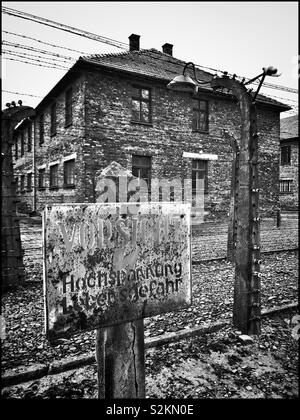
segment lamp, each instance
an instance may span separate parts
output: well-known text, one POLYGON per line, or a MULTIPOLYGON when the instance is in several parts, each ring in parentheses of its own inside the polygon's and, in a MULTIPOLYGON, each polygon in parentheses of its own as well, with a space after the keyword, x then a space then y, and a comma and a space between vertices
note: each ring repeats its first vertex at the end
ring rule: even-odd
POLYGON ((264 67, 262 68, 263 72, 257 76, 247 81, 244 85, 247 85, 252 83, 261 77, 258 88, 257 89, 253 97, 253 101, 255 101, 256 98, 263 83, 266 76, 277 77, 278 77, 282 74, 277 74, 277 69, 272 66, 267 66, 269 67, 264 67))
POLYGON ((190 62, 189 62, 185 64, 182 75, 175 76, 172 80, 167 86, 167 88, 178 91, 185 92, 194 92, 196 93, 198 89, 198 85, 203 84, 208 84, 211 82, 203 82, 198 80, 196 76, 195 67, 194 63, 190 62), (186 75, 185 74, 186 68, 191 65, 193 69, 194 78, 196 82, 190 77, 186 75))

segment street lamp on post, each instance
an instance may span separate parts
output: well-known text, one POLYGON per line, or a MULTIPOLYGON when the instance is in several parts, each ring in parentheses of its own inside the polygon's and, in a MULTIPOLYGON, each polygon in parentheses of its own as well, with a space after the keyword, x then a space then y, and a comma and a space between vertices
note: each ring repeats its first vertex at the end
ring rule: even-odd
POLYGON ((182 75, 175 76, 174 78, 167 86, 169 89, 184 92, 192 92, 197 93, 198 89, 198 86, 204 84, 209 84, 210 82, 211 81, 206 82, 198 80, 196 76, 195 66, 193 62, 189 62, 185 64, 182 75), (194 78, 196 82, 190 77, 186 75, 185 74, 186 70, 190 65, 193 69, 193 72, 194 78))
MULTIPOLYGON (((258 139, 256 109, 256 98, 266 76, 273 76, 278 77, 277 70, 273 67, 262 68, 262 73, 244 83, 244 79, 240 83, 234 74, 231 79, 226 71, 222 77, 213 77, 209 84, 213 90, 227 88, 238 100, 241 119, 241 130, 238 159, 239 175, 235 182, 235 202, 236 232, 234 302, 233 313, 233 325, 245 334, 260 334, 261 307, 260 300, 260 246, 259 201, 258 152, 258 139), (252 94, 245 86, 254 82, 261 78, 256 92, 252 94)), ((168 84, 168 88, 186 92, 196 92, 195 84, 191 78, 185 82, 187 77, 184 73, 188 65, 193 63, 187 63, 181 76, 177 76, 168 84)), ((195 73, 195 68, 193 64, 194 75, 198 84, 204 84, 209 82, 198 82, 195 73)))

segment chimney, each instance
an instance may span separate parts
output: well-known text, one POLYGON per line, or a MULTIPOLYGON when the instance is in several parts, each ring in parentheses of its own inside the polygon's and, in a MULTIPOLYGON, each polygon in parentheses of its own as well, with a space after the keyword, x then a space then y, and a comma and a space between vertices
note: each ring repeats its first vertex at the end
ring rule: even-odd
POLYGON ((173 55, 173 45, 168 43, 165 43, 162 47, 162 49, 163 53, 167 54, 171 56, 173 55))
POLYGON ((139 51, 140 47, 139 43, 140 35, 132 34, 129 37, 129 51, 139 51))

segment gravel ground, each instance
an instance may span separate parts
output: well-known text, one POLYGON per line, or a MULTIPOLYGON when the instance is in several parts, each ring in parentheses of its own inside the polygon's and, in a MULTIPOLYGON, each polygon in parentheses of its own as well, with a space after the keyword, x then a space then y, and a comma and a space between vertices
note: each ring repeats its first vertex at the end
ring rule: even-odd
MULTIPOLYGON (((43 326, 44 321, 42 284, 38 283, 6 293, 2 298, 2 312, 4 316, 6 327, 6 338, 2 345, 2 372, 14 367, 30 365, 34 363, 47 363, 66 356, 74 356, 89 352, 94 349, 94 331, 82 333, 67 340, 61 339, 51 346, 44 337, 43 326)), ((145 319, 145 336, 155 336, 168 332, 179 330, 209 321, 218 321, 231 317, 233 300, 233 265, 223 260, 202 263, 193 267, 193 305, 188 309, 145 319)), ((286 304, 297 301, 298 281, 298 251, 289 251, 275 254, 263 254, 261 267, 262 277, 262 305, 263 309, 286 304)))
MULTIPOLYGON (((292 337, 292 330, 291 317, 296 314, 295 310, 289 317, 278 315, 268 318, 264 318, 262 324, 262 334, 258 337, 254 337, 252 343, 246 345, 238 338, 238 334, 229 325, 216 332, 210 333, 155 348, 147 349, 146 354, 146 398, 157 399, 173 399, 177 398, 206 399, 298 399, 298 344, 296 339, 292 337)), ((15 398, 72 399, 97 398, 96 364, 51 376, 47 376, 38 380, 3 389, 1 398, 8 399, 15 398)))

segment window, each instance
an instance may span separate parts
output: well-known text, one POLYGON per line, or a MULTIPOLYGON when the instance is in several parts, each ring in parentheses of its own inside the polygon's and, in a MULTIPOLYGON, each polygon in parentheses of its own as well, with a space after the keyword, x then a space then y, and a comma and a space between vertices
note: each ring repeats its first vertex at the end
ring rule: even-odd
POLYGON ((25 190, 25 175, 21 175, 21 182, 20 189, 21 187, 21 192, 24 192, 25 190))
POLYGON ((58 188, 58 164, 55 164, 50 166, 50 188, 58 188))
POLYGON ((45 169, 43 168, 38 171, 38 188, 40 189, 44 189, 45 187, 45 169))
POLYGON ((148 191, 150 195, 151 189, 151 157, 147 156, 133 155, 132 158, 132 172, 133 176, 146 181, 148 186, 148 191))
POLYGON ((68 160, 64 162, 64 187, 75 187, 75 159, 71 159, 73 160, 68 160))
POLYGON ((72 124, 72 88, 70 88, 66 91, 65 98, 65 125, 66 127, 72 124))
POLYGON ((281 180, 280 183, 280 193, 291 193, 292 191, 292 185, 293 181, 291 180, 281 180))
POLYGON ((193 116, 192 127, 193 131, 197 131, 208 132, 208 102, 204 100, 195 100, 194 98, 193 103, 193 116))
POLYGON ((18 158, 18 139, 16 136, 15 143, 15 160, 19 159, 18 158))
POLYGON ((21 146, 20 155, 21 157, 24 156, 24 147, 25 143, 24 138, 24 132, 21 132, 20 137, 21 146))
POLYGON ((19 191, 19 178, 17 177, 16 176, 14 181, 15 183, 15 190, 17 194, 19 191))
POLYGON ((291 146, 289 145, 285 146, 281 146, 281 165, 289 165, 291 162, 291 146))
POLYGON ((206 160, 193 160, 192 163, 192 195, 194 196, 196 193, 196 185, 197 179, 203 179, 204 181, 204 193, 208 193, 208 161, 206 160))
POLYGON ((50 130, 50 135, 52 136, 56 135, 56 103, 53 103, 51 107, 51 113, 50 130))
POLYGON ((134 87, 132 94, 132 121, 135 122, 146 123, 151 124, 151 102, 150 91, 151 90, 137 87, 134 87))
POLYGON ((39 143, 41 146, 44 142, 44 115, 42 114, 39 119, 39 143))
POLYGON ((28 136, 27 151, 30 152, 31 152, 32 148, 32 126, 30 123, 27 129, 27 138, 28 136))
POLYGON ((27 176, 27 191, 31 191, 32 189, 32 173, 28 173, 27 176))

